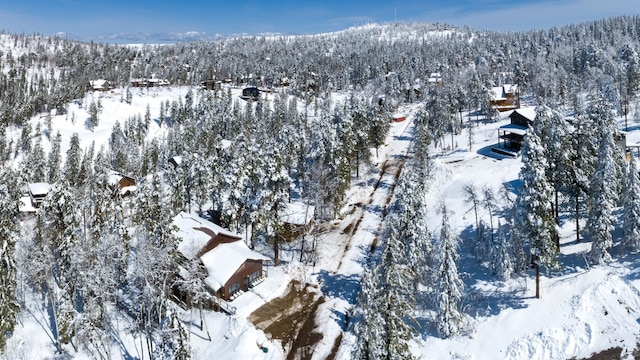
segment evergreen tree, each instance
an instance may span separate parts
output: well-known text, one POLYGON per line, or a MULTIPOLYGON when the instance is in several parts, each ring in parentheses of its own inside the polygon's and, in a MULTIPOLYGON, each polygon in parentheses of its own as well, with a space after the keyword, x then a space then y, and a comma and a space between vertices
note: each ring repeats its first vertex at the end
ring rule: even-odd
POLYGON ((41 137, 38 132, 32 150, 28 154, 26 161, 23 165, 28 171, 30 174, 29 178, 30 182, 41 182, 45 181, 45 172, 46 170, 45 155, 44 151, 42 147, 42 142, 41 137))
POLYGON ((56 182, 59 178, 61 162, 61 141, 62 141, 60 132, 57 133, 54 139, 51 143, 51 148, 48 155, 47 164, 47 181, 51 183, 56 182))
POLYGON ((415 300, 412 294, 414 293, 415 275, 406 260, 406 249, 398 232, 397 228, 402 226, 401 221, 408 221, 398 216, 387 216, 382 236, 386 241, 386 245, 382 255, 381 263, 377 271, 380 275, 380 281, 381 293, 379 309, 384 320, 384 341, 387 354, 386 359, 413 359, 407 343, 415 333, 415 321, 412 316, 414 309, 415 300))
POLYGON ((627 172, 627 176, 625 184, 625 191, 623 195, 623 222, 624 234, 623 243, 625 248, 632 252, 636 252, 640 251, 640 178, 638 173, 637 160, 632 153, 627 172))
POLYGON ((43 237, 45 248, 52 253, 53 265, 56 270, 52 275, 52 281, 49 285, 47 290, 51 299, 50 305, 54 314, 54 320, 57 330, 58 340, 65 344, 70 342, 75 333, 76 305, 82 302, 78 289, 83 280, 83 275, 80 267, 83 262, 79 258, 79 245, 83 234, 79 211, 80 207, 77 201, 77 195, 72 192, 67 182, 61 181, 53 185, 38 213, 44 226, 43 237))
POLYGON ((458 240, 449 222, 449 216, 446 208, 443 204, 442 211, 442 224, 438 246, 439 252, 436 291, 436 324, 438 332, 442 337, 446 338, 454 336, 460 332, 464 317, 460 310, 460 303, 462 298, 463 284, 458 274, 456 262, 458 258, 458 240))
POLYGON ((592 179, 592 204, 586 226, 592 241, 592 245, 590 255, 590 261, 595 264, 600 264, 612 260, 608 251, 613 245, 612 233, 614 220, 613 211, 617 197, 615 190, 612 185, 614 182, 615 172, 614 155, 615 145, 611 131, 605 131, 601 139, 600 146, 596 163, 596 171, 592 179))
POLYGON ((383 359, 387 357, 387 350, 384 341, 384 322, 380 307, 381 291, 379 287, 379 281, 378 274, 373 270, 369 269, 365 269, 361 281, 362 287, 358 297, 358 302, 354 316, 357 320, 354 328, 354 332, 357 342, 354 352, 354 359, 368 360, 383 359))
POLYGON ((544 265, 554 269, 560 266, 557 257, 559 250, 557 243, 558 234, 551 205, 552 189, 547 180, 545 173, 547 165, 542 146, 536 132, 531 129, 526 136, 526 141, 521 151, 523 165, 519 176, 523 183, 519 191, 516 201, 515 225, 521 239, 528 239, 532 254, 538 256, 544 265))
POLYGON ((82 152, 80 148, 80 142, 78 133, 74 133, 71 138, 69 148, 67 151, 67 155, 64 168, 63 174, 64 178, 69 185, 73 186, 77 186, 81 184, 80 179, 80 168, 81 164, 82 152))
POLYGON ((505 281, 509 279, 514 270, 511 258, 509 247, 501 225, 498 222, 497 240, 495 244, 495 247, 492 252, 492 270, 493 274, 498 276, 501 280, 505 281))
POLYGON ((21 193, 17 175, 9 169, 0 169, 0 201, 3 205, 0 209, 0 353, 2 353, 5 347, 7 339, 12 333, 17 322, 20 306, 16 296, 17 284, 17 272, 15 254, 15 246, 20 232, 18 215, 18 202, 21 193))

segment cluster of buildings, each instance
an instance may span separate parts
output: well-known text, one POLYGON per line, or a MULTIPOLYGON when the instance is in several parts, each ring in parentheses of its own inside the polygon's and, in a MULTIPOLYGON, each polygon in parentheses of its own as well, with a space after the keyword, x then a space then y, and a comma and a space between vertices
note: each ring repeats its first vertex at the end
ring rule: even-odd
MULTIPOLYGON (((187 279, 195 276, 200 277, 215 300, 209 305, 213 309, 232 312, 236 309, 229 303, 262 282, 267 276, 266 266, 272 262, 270 258, 253 250, 249 249, 243 237, 199 216, 185 212, 181 212, 173 218, 173 224, 177 230, 176 234, 179 240, 177 249, 182 258, 178 276, 187 279), (187 265, 194 262, 204 268, 204 273, 191 274, 187 273, 196 267, 187 265)), ((311 229, 314 207, 306 204, 296 202, 287 205, 280 218, 283 227, 281 237, 288 241, 294 240, 311 229)), ((26 216, 33 215, 40 208, 54 185, 44 182, 28 184, 27 193, 21 199, 20 211, 26 216)), ((128 197, 136 192, 136 179, 112 170, 109 175, 109 185, 115 196, 128 197)), ((174 289, 177 298, 188 304, 191 294, 174 289)))

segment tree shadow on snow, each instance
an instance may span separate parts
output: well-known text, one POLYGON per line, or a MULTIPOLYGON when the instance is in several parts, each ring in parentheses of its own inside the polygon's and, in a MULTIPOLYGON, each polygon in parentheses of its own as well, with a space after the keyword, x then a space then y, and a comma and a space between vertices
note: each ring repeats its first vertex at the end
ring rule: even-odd
POLYGON ((485 157, 497 160, 510 159, 514 159, 514 157, 512 156, 501 154, 493 151, 492 149, 498 146, 496 145, 498 144, 491 144, 493 145, 486 146, 481 148, 476 151, 476 153, 485 157))
POLYGON ((459 253, 460 257, 457 262, 459 276, 463 282, 465 290, 461 305, 463 312, 472 317, 485 316, 493 316, 499 314, 501 310, 508 308, 519 309, 527 307, 526 300, 530 297, 527 292, 529 284, 527 278, 531 277, 531 272, 527 272, 526 276, 516 275, 506 282, 500 280, 497 276, 493 275, 487 265, 479 262, 475 254, 474 247, 477 242, 475 226, 467 226, 459 235, 463 239, 459 253))
POLYGON ((340 274, 334 274, 326 270, 322 270, 317 274, 322 284, 321 287, 322 293, 326 295, 344 300, 351 304, 355 304, 357 301, 357 297, 361 288, 360 281, 361 277, 357 274, 346 275, 340 274))

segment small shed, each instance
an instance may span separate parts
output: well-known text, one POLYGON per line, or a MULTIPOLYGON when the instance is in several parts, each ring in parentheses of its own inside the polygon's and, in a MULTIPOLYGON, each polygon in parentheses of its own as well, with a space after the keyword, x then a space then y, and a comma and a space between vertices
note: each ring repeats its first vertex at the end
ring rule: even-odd
POLYGON ((280 222, 283 228, 282 237, 287 241, 291 241, 296 239, 300 236, 309 232, 313 225, 313 220, 315 212, 315 206, 307 204, 303 202, 292 202, 286 204, 279 217, 280 222))

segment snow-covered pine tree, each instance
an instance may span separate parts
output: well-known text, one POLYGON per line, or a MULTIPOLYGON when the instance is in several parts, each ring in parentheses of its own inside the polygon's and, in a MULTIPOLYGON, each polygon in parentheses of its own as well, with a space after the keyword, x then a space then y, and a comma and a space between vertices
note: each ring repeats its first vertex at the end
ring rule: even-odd
POLYGON ((148 352, 153 353, 156 344, 153 335, 167 316, 167 307, 168 299, 178 266, 176 262, 176 253, 177 241, 172 222, 173 217, 169 208, 166 204, 164 191, 158 174, 154 173, 150 182, 141 182, 136 199, 136 206, 133 218, 136 227, 132 241, 133 254, 134 258, 130 263, 128 274, 129 303, 130 311, 140 314, 138 321, 139 329, 146 335, 148 352))
MULTIPOLYGON (((480 226, 479 219, 479 215, 478 211, 481 203, 481 199, 480 197, 479 190, 474 184, 470 183, 463 187, 463 191, 465 196, 465 200, 467 204, 471 205, 471 209, 469 211, 473 210, 475 219, 476 231, 476 242, 480 242, 481 240, 480 226)), ((483 259, 477 259, 480 261, 483 259)))
POLYGON ((45 181, 45 172, 46 168, 45 155, 42 145, 42 138, 38 132, 36 137, 35 135, 35 142, 33 147, 29 153, 26 160, 22 165, 29 173, 29 182, 41 182, 45 181))
POLYGON ((18 214, 18 203, 21 192, 20 189, 19 177, 9 168, 0 169, 0 203, 3 204, 0 208, 0 353, 2 353, 5 347, 7 339, 12 333, 16 324, 20 308, 16 293, 17 287, 17 271, 15 255, 15 248, 19 233, 20 232, 18 214))
POLYGON ((80 165, 82 156, 82 152, 80 146, 80 142, 78 133, 74 133, 71 137, 63 172, 63 176, 67 184, 72 186, 76 186, 80 185, 79 181, 80 165))
POLYGON ((564 193, 570 197, 574 214, 576 241, 579 242, 581 238, 580 220, 587 202, 590 185, 590 178, 593 176, 595 160, 593 154, 598 150, 590 139, 593 135, 591 129, 591 120, 583 113, 579 113, 576 118, 574 131, 570 133, 569 144, 565 150, 568 160, 561 168, 565 186, 564 193))
POLYGON ((384 339, 386 338, 385 331, 385 326, 380 307, 381 292, 378 274, 374 269, 365 269, 362 276, 361 283, 361 288, 353 316, 356 322, 354 326, 354 334, 356 338, 356 344, 353 355, 354 359, 365 360, 373 360, 386 358, 388 353, 384 339))
POLYGON ((510 249, 500 222, 498 222, 498 226, 495 246, 492 252, 492 258, 491 265, 493 274, 497 276, 504 281, 509 280, 514 270, 512 261, 511 260, 510 249))
POLYGON ((613 140, 613 134, 610 128, 603 131, 600 143, 596 165, 596 171, 592 179, 592 203, 586 225, 587 230, 591 238, 592 242, 591 250, 589 255, 590 261, 594 264, 601 264, 610 261, 611 257, 608 251, 613 245, 612 233, 614 220, 613 211, 617 198, 613 185, 616 174, 613 156, 616 146, 613 140))
POLYGON ((625 190, 623 194, 623 223, 624 233, 623 242, 625 249, 632 252, 636 252, 640 251, 640 178, 638 173, 637 160, 632 153, 630 161, 627 171, 627 175, 625 185, 625 190))
POLYGON ((80 216, 80 205, 77 200, 77 196, 66 181, 62 180, 54 184, 38 212, 38 217, 42 217, 44 226, 43 236, 46 243, 46 248, 51 251, 55 270, 52 275, 53 280, 49 285, 48 294, 51 298, 50 305, 55 317, 58 339, 62 343, 70 343, 75 333, 75 322, 77 314, 76 305, 82 302, 78 290, 83 280, 83 274, 81 270, 82 262, 80 258, 79 246, 83 233, 80 216))
POLYGON ((522 239, 528 239, 532 254, 537 255, 545 266, 554 269, 560 267, 557 256, 559 250, 556 243, 558 235, 557 229, 553 215, 553 210, 551 206, 552 190, 545 173, 547 165, 540 139, 536 133, 530 129, 526 136, 526 140, 521 152, 523 165, 519 176, 523 183, 519 191, 516 201, 515 227, 522 239))
POLYGON ((361 326, 367 337, 358 347, 361 352, 360 358, 380 358, 372 354, 375 352, 387 359, 412 359, 407 343, 415 333, 415 326, 413 316, 415 309, 415 301, 413 295, 415 291, 415 275, 407 260, 407 251, 404 237, 407 227, 407 223, 413 220, 405 218, 406 205, 401 197, 410 195, 401 191, 396 193, 394 200, 384 221, 383 229, 380 237, 385 240, 381 262, 364 281, 362 292, 371 290, 365 286, 376 286, 372 294, 360 294, 360 302, 367 302, 363 306, 373 302, 372 308, 377 309, 373 315, 370 311, 365 321, 361 326), (377 333, 378 339, 374 339, 369 336, 373 333, 377 333), (383 319, 371 318, 378 313, 383 319))
POLYGON ((547 160, 546 175, 549 183, 553 189, 554 218, 558 223, 559 211, 559 194, 561 182, 563 179, 562 173, 569 161, 569 155, 571 151, 567 149, 568 147, 565 140, 568 133, 568 124, 563 115, 558 111, 554 110, 547 106, 538 106, 536 110, 535 126, 534 129, 540 139, 547 160))
POLYGON ((404 219, 391 213, 385 220, 386 225, 381 237, 386 240, 381 262, 377 271, 380 275, 380 284, 381 294, 379 308, 384 319, 385 336, 384 340, 387 353, 386 359, 412 359, 409 349, 408 342, 415 333, 414 325, 408 322, 414 321, 412 315, 415 310, 415 301, 412 295, 414 291, 415 275, 406 262, 406 250, 399 233, 396 230, 404 219))
POLYGON ((405 213, 402 215, 405 223, 405 229, 401 237, 406 245, 408 265, 412 270, 415 275, 415 281, 416 285, 420 283, 427 286, 431 281, 434 275, 433 266, 433 247, 431 241, 431 233, 427 225, 428 215, 428 204, 425 200, 426 189, 428 178, 423 177, 427 171, 421 170, 415 161, 410 161, 403 170, 404 180, 400 181, 401 188, 396 190, 396 197, 399 191, 403 194, 403 198, 405 213))
POLYGON ((367 116, 370 120, 368 123, 367 133, 368 131, 369 146, 376 148, 376 159, 378 156, 378 148, 383 145, 385 141, 390 128, 389 116, 390 116, 384 105, 380 106, 375 103, 369 103, 368 116, 367 116))
POLYGON ((439 334, 444 338, 452 337, 460 332, 464 318, 463 314, 460 310, 460 303, 462 298, 463 284, 458 274, 456 262, 458 258, 458 239, 450 225, 448 211, 444 204, 442 207, 442 222, 440 236, 437 248, 439 252, 436 291, 436 326, 439 334))

